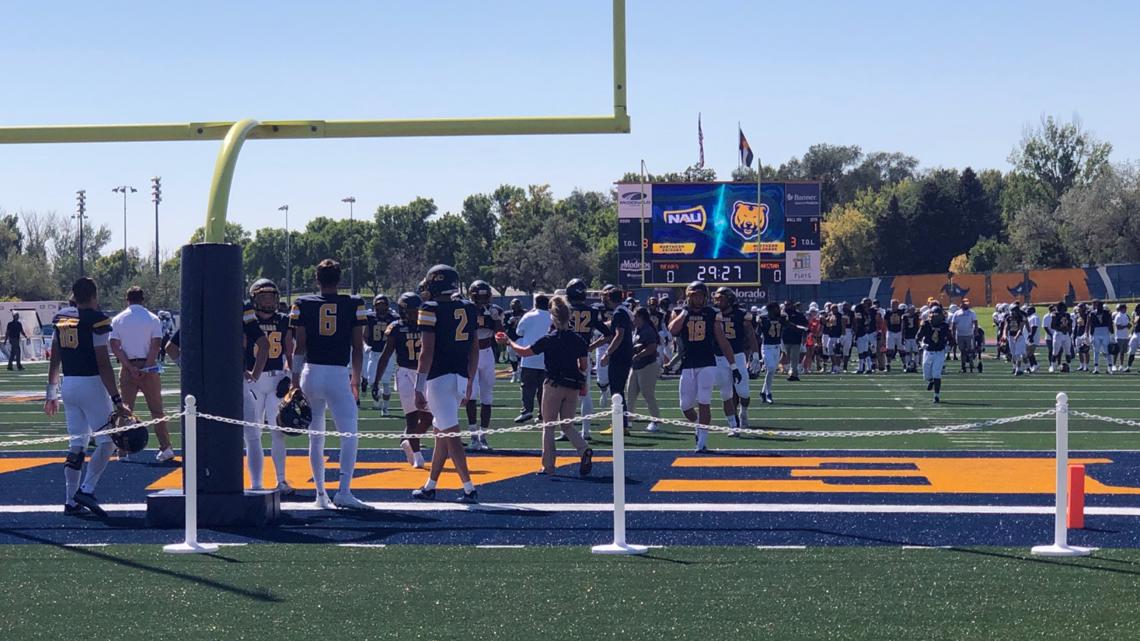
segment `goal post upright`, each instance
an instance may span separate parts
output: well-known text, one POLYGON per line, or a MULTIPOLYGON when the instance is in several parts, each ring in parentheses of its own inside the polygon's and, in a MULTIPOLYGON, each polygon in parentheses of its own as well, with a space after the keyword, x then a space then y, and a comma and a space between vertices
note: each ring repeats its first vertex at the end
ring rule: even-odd
MULTIPOLYGON (((610 115, 364 120, 243 120, 224 122, 19 126, 0 126, 0 145, 16 144, 200 141, 223 140, 210 186, 203 243, 183 246, 182 298, 184 359, 182 392, 196 395, 201 412, 237 419, 242 418, 242 409, 232 388, 241 390, 240 335, 239 325, 240 299, 244 290, 240 247, 225 244, 228 201, 239 154, 245 140, 347 138, 602 134, 630 133, 631 125, 627 110, 625 0, 612 0, 613 77, 613 111, 610 115), (234 354, 220 356, 221 349, 234 354)), ((280 504, 275 493, 268 505, 263 499, 256 511, 242 503, 241 436, 236 428, 217 426, 233 435, 211 434, 211 421, 200 421, 198 468, 210 468, 198 490, 212 498, 198 504, 201 525, 259 524, 274 516, 280 504)), ((157 510, 148 498, 148 524, 169 525, 182 522, 181 494, 176 501, 168 500, 157 510)))

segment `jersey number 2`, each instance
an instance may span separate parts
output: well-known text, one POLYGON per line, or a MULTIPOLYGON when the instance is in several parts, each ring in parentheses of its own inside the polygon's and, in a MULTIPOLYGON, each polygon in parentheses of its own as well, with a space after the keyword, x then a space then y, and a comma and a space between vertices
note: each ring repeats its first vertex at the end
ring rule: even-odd
POLYGON ((468 310, 461 308, 454 310, 454 317, 457 322, 455 333, 455 342, 464 342, 469 340, 469 334, 467 330, 467 326, 469 322, 467 311, 468 310))

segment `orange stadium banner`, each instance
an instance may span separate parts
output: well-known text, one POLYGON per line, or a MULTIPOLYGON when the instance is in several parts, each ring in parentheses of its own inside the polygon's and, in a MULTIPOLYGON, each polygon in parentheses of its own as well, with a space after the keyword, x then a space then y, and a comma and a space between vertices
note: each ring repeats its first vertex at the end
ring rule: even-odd
POLYGON ((924 274, 922 275, 906 275, 893 277, 891 298, 902 302, 921 306, 932 299, 944 305, 960 303, 963 298, 969 298, 975 304, 983 304, 986 297, 986 276, 982 274, 955 274, 952 278, 945 274, 924 274))

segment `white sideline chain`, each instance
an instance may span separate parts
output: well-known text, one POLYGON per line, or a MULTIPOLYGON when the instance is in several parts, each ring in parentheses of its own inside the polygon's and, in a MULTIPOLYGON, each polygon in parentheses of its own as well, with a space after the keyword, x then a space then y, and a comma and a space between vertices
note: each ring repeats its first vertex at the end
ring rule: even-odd
POLYGON ((646 415, 626 413, 629 418, 651 421, 692 429, 702 429, 719 432, 781 437, 863 437, 896 436, 922 434, 941 434, 966 431, 990 426, 1001 425, 1050 416, 1056 414, 1056 409, 1052 409, 1019 416, 1001 418, 949 426, 895 430, 873 430, 859 431, 853 430, 809 431, 745 428, 741 427, 733 428, 722 425, 704 425, 681 420, 656 418, 646 415))
POLYGON ((1140 421, 1135 421, 1124 419, 1111 417, 1107 417, 1080 411, 1070 410, 1070 415, 1094 420, 1098 420, 1110 423, 1134 427, 1140 427, 1140 421))
POLYGON ((585 420, 611 417, 612 413, 607 411, 537 424, 525 424, 511 427, 482 429, 443 433, 441 432, 413 434, 401 432, 348 432, 291 428, 250 422, 198 412, 199 418, 240 426, 250 426, 297 435, 332 436, 343 438, 353 438, 406 439, 417 438, 422 439, 436 437, 444 437, 453 438, 524 432, 575 424, 585 420))
MULTIPOLYGON (((89 435, 92 439, 97 436, 108 435, 140 428, 148 428, 163 422, 178 419, 186 414, 185 410, 177 413, 143 422, 133 423, 126 425, 93 432, 89 435)), ((70 441, 72 437, 68 435, 9 441, 0 441, 0 448, 45 444, 70 441)))
MULTIPOLYGON (((1042 418, 1055 415, 1058 410, 1050 409, 1024 415, 1000 418, 955 425, 897 430, 845 430, 811 431, 764 429, 738 427, 732 428, 722 425, 704 425, 676 419, 668 419, 628 412, 624 412, 627 418, 664 424, 690 429, 704 429, 708 431, 775 437, 811 437, 815 438, 872 437, 954 433, 1042 418)), ((414 434, 399 432, 346 432, 291 428, 251 422, 199 412, 199 418, 237 426, 248 426, 298 435, 333 436, 343 438, 366 438, 389 439, 431 438, 437 436, 455 438, 535 431, 579 423, 584 420, 609 419, 613 413, 605 411, 549 422, 505 427, 442 433, 414 434)), ((187 414, 183 411, 155 419, 91 433, 92 437, 113 434, 143 427, 147 428, 165 421, 177 420, 187 414)), ((71 439, 70 434, 32 439, 0 441, 0 448, 15 447, 65 442, 71 439)), ((1140 421, 1103 416, 1076 410, 1069 410, 1071 416, 1140 428, 1140 421)))

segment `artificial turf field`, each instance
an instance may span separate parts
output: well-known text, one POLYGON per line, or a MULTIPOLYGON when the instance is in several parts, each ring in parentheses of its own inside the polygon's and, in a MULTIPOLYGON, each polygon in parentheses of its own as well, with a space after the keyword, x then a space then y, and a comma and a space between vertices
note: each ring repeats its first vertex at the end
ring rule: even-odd
MULTIPOLYGON (((592 480, 578 480, 569 464, 552 480, 511 472, 498 482, 479 483, 485 506, 469 513, 444 504, 412 507, 405 491, 381 482, 356 494, 386 509, 363 516, 315 512, 296 504, 284 524, 268 531, 204 531, 203 539, 240 544, 211 557, 175 558, 162 554, 157 544, 177 540, 178 532, 143 529, 138 510, 145 487, 178 472, 177 468, 113 463, 99 489, 104 502, 117 507, 108 523, 58 515, 58 449, 6 452, 0 462, 42 457, 48 464, 0 476, 0 542, 0 563, 6 616, 0 618, 1 638, 61 638, 80 629, 68 604, 80 603, 96 638, 304 638, 333 633, 342 638, 693 638, 727 633, 739 638, 846 639, 1135 638, 1140 531, 1140 463, 1138 429, 1072 418, 1071 447, 1109 491, 1090 495, 1087 529, 1071 532, 1072 541, 1104 548, 1085 560, 1046 560, 1028 556, 1028 545, 1050 542, 1052 416, 960 434, 829 438, 711 438, 717 455, 693 457, 691 435, 669 428, 654 436, 635 423, 627 463, 631 541, 664 546, 637 560, 591 556, 587 545, 607 541, 610 474, 606 437, 593 437, 600 458, 592 480), (1002 492, 969 490, 963 481, 1014 484, 1002 492), (779 490, 780 482, 826 484, 826 490, 779 490), (939 480, 939 474, 961 465, 959 478, 939 480), (779 467, 776 473, 749 467, 756 461, 779 467), (479 545, 523 545, 513 549, 483 549, 479 545)), ((807 376, 798 384, 776 378, 776 405, 753 408, 752 425, 802 431, 923 428, 1028 413, 1050 408, 1058 391, 1069 392, 1073 409, 1138 420, 1137 374, 1009 376, 1006 367, 988 359, 986 374, 959 376, 950 362, 941 406, 932 406, 918 375, 807 376)), ((34 364, 22 373, 0 373, 0 440, 64 433, 62 420, 43 417, 37 401, 13 402, 15 392, 42 392, 45 368, 34 364)), ((501 472, 508 464, 531 469, 537 434, 494 435, 487 468, 501 472)), ((518 388, 500 380, 493 426, 508 425, 517 412, 518 388)), ((663 414, 679 419, 675 378, 658 385, 663 414)), ((402 423, 363 409, 362 431, 398 431, 402 423)), ((400 457, 389 451, 363 451, 360 460, 391 468, 400 457)), ((357 468, 357 485, 408 472, 357 468)), ((361 447, 391 446, 386 440, 362 442, 361 447)))

